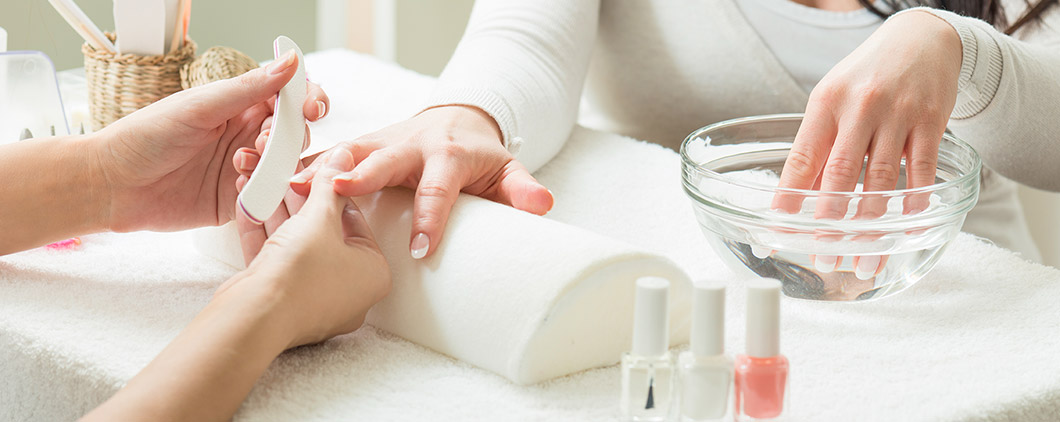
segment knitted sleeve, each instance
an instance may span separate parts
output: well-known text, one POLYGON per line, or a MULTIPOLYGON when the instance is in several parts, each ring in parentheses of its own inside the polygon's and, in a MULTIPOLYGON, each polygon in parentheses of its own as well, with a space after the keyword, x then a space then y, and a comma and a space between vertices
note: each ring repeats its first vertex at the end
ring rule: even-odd
POLYGON ((600 0, 477 0, 466 31, 453 56, 443 72, 428 103, 429 107, 445 105, 466 105, 480 108, 495 119, 501 130, 505 146, 532 172, 546 163, 562 148, 576 121, 581 92, 596 34, 600 0))
POLYGON ((958 33, 962 42, 963 56, 958 85, 958 98, 948 126, 955 134, 973 145, 982 156, 985 164, 1009 178, 1036 188, 1060 191, 1060 6, 1051 6, 1042 16, 1041 22, 1031 23, 1013 36, 1005 35, 986 22, 945 11, 923 8, 909 9, 898 14, 926 11, 948 22, 958 33))

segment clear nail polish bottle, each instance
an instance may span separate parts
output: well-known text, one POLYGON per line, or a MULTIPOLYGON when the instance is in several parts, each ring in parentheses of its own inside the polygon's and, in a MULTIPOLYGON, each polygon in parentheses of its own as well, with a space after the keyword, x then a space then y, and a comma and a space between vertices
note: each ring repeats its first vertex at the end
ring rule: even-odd
POLYGON ((669 415, 673 398, 674 376, 674 368, 672 358, 668 350, 669 318, 668 306, 669 298, 669 281, 655 277, 645 277, 637 280, 634 310, 633 350, 622 355, 622 394, 620 406, 624 417, 631 421, 666 421, 669 415))
POLYGON ((738 420, 745 421, 757 421, 774 420, 782 415, 788 398, 787 385, 789 373, 789 363, 787 358, 780 353, 779 341, 780 327, 780 299, 781 283, 773 279, 757 279, 749 282, 747 292, 746 353, 736 357, 734 376, 734 399, 738 420))
POLYGON ((691 329, 691 349, 681 354, 678 361, 680 385, 680 413, 682 422, 721 421, 727 415, 730 404, 730 390, 733 380, 733 360, 724 353, 725 285, 717 282, 701 282, 696 285, 694 290, 691 329))

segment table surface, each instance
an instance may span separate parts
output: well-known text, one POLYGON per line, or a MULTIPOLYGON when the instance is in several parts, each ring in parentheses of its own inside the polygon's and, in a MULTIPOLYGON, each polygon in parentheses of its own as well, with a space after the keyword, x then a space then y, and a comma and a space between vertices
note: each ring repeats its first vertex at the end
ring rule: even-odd
MULTIPOLYGON (((1060 305, 1060 271, 1024 261, 1010 253, 962 233, 925 280, 894 298, 864 304, 834 304, 789 300, 784 305, 784 350, 792 362, 790 420, 839 421, 1060 420, 1060 305)), ((209 300, 213 290, 235 270, 197 253, 186 233, 92 234, 79 251, 62 253, 40 249, 0 258, 0 361, 0 377, 19 381, 0 388, 0 419, 72 419, 102 401, 150 361, 209 300)), ((368 327, 318 346, 296 349, 281 356, 261 379, 236 417, 242 420, 616 420, 619 374, 617 367, 595 369, 533 386, 515 386, 502 378, 368 327)), ((314 140, 330 142, 373 130, 414 113, 434 81, 369 57, 342 51, 308 54, 309 75, 324 86, 333 100, 333 115, 314 129, 314 140)), ((654 220, 659 204, 676 203, 680 188, 653 189, 650 182, 645 188, 625 187, 627 195, 644 199, 624 205, 620 212, 600 213, 614 204, 560 202, 549 217, 623 240, 671 257, 695 278, 726 276, 717 257, 674 245, 705 245, 693 223, 654 220), (630 227, 628 218, 641 218, 643 223, 630 227)), ((589 180, 564 184, 561 173, 544 174, 541 181, 569 199, 609 183, 601 163, 579 163, 589 180)), ((629 139, 578 130, 561 156, 571 160, 594 145, 619 145, 629 139)), ((736 352, 742 344, 742 325, 731 321, 742 314, 741 293, 729 292, 728 351, 736 352)), ((675 166, 677 156, 669 151, 646 152, 643 166, 675 166)), ((63 79, 65 88, 78 90, 76 75, 63 79)), ((647 177, 669 182, 673 174, 647 177)))

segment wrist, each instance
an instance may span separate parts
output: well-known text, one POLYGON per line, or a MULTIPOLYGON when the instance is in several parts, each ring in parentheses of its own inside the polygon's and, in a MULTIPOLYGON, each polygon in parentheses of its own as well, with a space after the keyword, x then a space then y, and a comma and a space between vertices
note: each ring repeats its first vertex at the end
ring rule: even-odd
POLYGON ((100 131, 77 137, 75 141, 70 142, 70 146, 85 151, 81 160, 81 175, 76 179, 85 182, 87 192, 91 193, 85 208, 91 213, 92 224, 99 231, 110 230, 112 226, 111 215, 111 207, 113 195, 112 184, 107 175, 105 168, 105 159, 111 156, 108 146, 108 131, 100 131))
POLYGON ((440 117, 453 125, 457 125, 480 134, 497 140, 497 144, 503 144, 503 134, 496 120, 489 114, 480 108, 467 105, 441 105, 427 108, 420 113, 420 115, 435 115, 440 117))
POLYGON ((244 321, 246 326, 256 331, 277 355, 283 351, 301 344, 297 327, 298 315, 296 309, 289 305, 288 296, 281 288, 282 284, 272 271, 257 271, 253 263, 251 267, 235 275, 216 292, 208 307, 229 318, 235 318, 244 321))
POLYGON ((907 34, 920 34, 913 38, 917 42, 922 44, 924 39, 932 41, 928 45, 937 45, 948 59, 949 64, 953 64, 958 71, 961 67, 963 56, 962 39, 957 29, 949 22, 942 17, 935 14, 932 9, 924 8, 915 8, 902 11, 889 18, 885 23, 897 27, 896 32, 907 34))

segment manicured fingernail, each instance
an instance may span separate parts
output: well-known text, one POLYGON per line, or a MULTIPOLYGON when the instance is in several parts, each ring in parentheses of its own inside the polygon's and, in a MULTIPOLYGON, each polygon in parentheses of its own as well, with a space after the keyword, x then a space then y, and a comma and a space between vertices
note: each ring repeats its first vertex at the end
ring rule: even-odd
POLYGON ((355 172, 351 171, 352 172, 342 173, 337 175, 332 178, 332 181, 339 181, 350 182, 356 177, 355 172))
POLYGON ((815 260, 815 267, 819 272, 824 273, 830 273, 834 271, 836 266, 837 260, 837 256, 825 255, 816 255, 815 260))
POLYGON ((426 256, 429 249, 429 239, 427 235, 423 233, 420 233, 416 235, 411 243, 410 250, 412 258, 417 259, 421 259, 426 256))
POLYGON ((769 257, 772 252, 772 250, 763 246, 751 245, 751 249, 752 253, 756 258, 763 259, 769 257))
POLYGON ((881 258, 877 255, 870 256, 863 256, 859 258, 859 261, 855 269, 855 275, 858 279, 865 280, 872 279, 876 274, 881 258))
POLYGON ((272 75, 276 75, 281 73, 291 66, 294 62, 295 54, 293 50, 287 52, 280 58, 275 60, 267 66, 266 70, 268 74, 272 75))
POLYGON ((299 184, 299 185, 307 183, 309 179, 305 173, 304 171, 297 174, 290 178, 289 182, 295 184, 299 184))
POLYGON ((320 119, 324 117, 327 111, 327 108, 326 103, 321 100, 317 100, 316 103, 318 107, 318 114, 317 119, 320 119))

